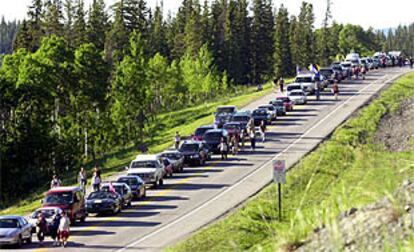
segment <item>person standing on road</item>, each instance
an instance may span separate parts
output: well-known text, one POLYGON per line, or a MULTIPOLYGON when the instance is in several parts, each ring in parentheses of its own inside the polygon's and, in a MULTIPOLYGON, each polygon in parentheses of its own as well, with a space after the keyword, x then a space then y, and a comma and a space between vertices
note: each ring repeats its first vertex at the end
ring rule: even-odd
POLYGON ((275 90, 276 94, 277 92, 277 90, 278 86, 277 88, 278 84, 278 80, 276 77, 273 81, 274 86, 275 90))
POLYGON ((96 170, 95 170, 92 177, 92 184, 93 190, 94 192, 99 191, 100 191, 100 187, 101 181, 100 173, 96 170))
POLYGON ((228 148, 227 144, 224 138, 221 138, 220 146, 221 158, 223 160, 227 160, 227 156, 228 148))
POLYGON ((332 91, 334 95, 335 100, 338 100, 339 91, 339 87, 337 82, 335 81, 332 87, 332 91))
POLYGON ((315 77, 315 88, 314 86, 316 99, 318 102, 320 99, 320 79, 319 77, 315 77))
POLYGON ((280 92, 283 93, 284 91, 284 85, 285 83, 283 77, 280 77, 279 82, 280 92))
POLYGON ((87 176, 86 172, 84 168, 85 167, 81 167, 79 172, 78 175, 78 180, 80 187, 83 191, 84 193, 86 192, 87 176))
POLYGON ((246 129, 242 129, 241 132, 240 138, 241 142, 241 150, 244 150, 245 141, 246 133, 246 129))
POLYGON ((264 120, 262 120, 260 126, 260 131, 262 138, 262 142, 265 142, 266 140, 266 124, 264 120))
POLYGON ((174 139, 175 143, 175 149, 178 150, 179 148, 179 146, 181 139, 179 132, 176 132, 174 139))
POLYGON ((53 175, 50 188, 52 189, 58 187, 60 187, 62 184, 61 180, 59 179, 57 175, 53 175))
POLYGON ((255 132, 253 129, 250 133, 250 138, 251 148, 253 152, 255 151, 255 147, 256 141, 255 136, 255 132))
POLYGON ((49 234, 50 232, 51 237, 53 240, 53 246, 59 246, 59 244, 58 231, 61 217, 59 213, 56 213, 53 218, 49 229, 49 234))
POLYGON ((414 61, 414 60, 411 56, 409 61, 410 63, 410 68, 413 69, 414 61))
POLYGON ((62 212, 62 216, 60 219, 58 230, 60 243, 63 247, 66 247, 68 238, 69 238, 70 234, 70 221, 66 213, 67 212, 62 212))
POLYGON ((47 227, 47 222, 43 214, 44 213, 40 213, 37 220, 36 225, 36 232, 39 243, 39 246, 43 246, 43 242, 47 233, 48 225, 47 227))
POLYGON ((232 139, 231 143, 232 141, 233 155, 236 156, 238 154, 239 142, 240 135, 236 134, 234 135, 233 135, 232 139))

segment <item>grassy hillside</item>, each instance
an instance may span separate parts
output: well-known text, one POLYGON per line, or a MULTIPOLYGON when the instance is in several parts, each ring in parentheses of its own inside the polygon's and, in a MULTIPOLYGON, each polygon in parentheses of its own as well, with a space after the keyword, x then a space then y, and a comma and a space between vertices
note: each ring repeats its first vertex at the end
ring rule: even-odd
MULTIPOLYGON (((174 112, 159 115, 156 121, 160 123, 154 124, 152 129, 153 135, 151 139, 147 139, 147 144, 151 153, 157 153, 169 147, 173 144, 173 137, 178 130, 182 136, 190 135, 198 127, 202 125, 213 123, 213 113, 218 105, 234 105, 242 107, 259 98, 271 92, 272 92, 272 84, 266 84, 262 92, 256 92, 256 87, 243 88, 236 93, 219 99, 216 101, 174 112)), ((115 151, 104 156, 99 161, 103 169, 103 176, 106 177, 120 171, 123 167, 128 166, 130 162, 139 152, 136 147, 131 146, 115 151)), ((33 192, 31 196, 12 207, 0 211, 0 215, 5 214, 27 214, 40 206, 40 199, 42 198, 43 192, 47 190, 48 184, 33 192)), ((75 180, 78 169, 77 167, 63 176, 63 182, 65 185, 76 184, 75 180)), ((92 168, 92 163, 86 167, 92 168)))
POLYGON ((414 153, 409 151, 403 152, 390 152, 385 150, 384 146, 372 141, 381 119, 388 113, 396 113, 402 101, 414 95, 414 73, 410 73, 398 80, 377 99, 368 106, 361 110, 355 118, 351 119, 338 128, 329 140, 320 145, 315 151, 306 157, 287 174, 287 184, 283 187, 284 217, 282 222, 278 222, 277 201, 277 187, 273 185, 268 186, 257 197, 250 201, 243 207, 226 218, 197 233, 187 240, 167 250, 169 251, 237 251, 246 250, 283 251, 297 247, 316 227, 333 222, 338 214, 352 207, 359 207, 382 197, 394 191, 403 180, 414 176, 414 153))

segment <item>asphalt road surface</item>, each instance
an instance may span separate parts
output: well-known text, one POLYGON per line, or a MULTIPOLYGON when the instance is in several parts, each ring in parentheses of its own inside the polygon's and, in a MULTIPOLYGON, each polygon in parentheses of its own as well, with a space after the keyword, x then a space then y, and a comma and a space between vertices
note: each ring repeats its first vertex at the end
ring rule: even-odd
MULTIPOLYGON (((248 149, 240 152, 238 156, 229 156, 229 161, 221 161, 217 155, 205 167, 185 168, 184 173, 176 173, 173 178, 164 180, 165 185, 155 190, 147 190, 147 200, 133 203, 132 207, 115 216, 101 217, 88 217, 85 224, 78 224, 72 228, 71 237, 66 251, 158 251, 181 240, 227 213, 259 191, 272 180, 272 159, 284 159, 287 163, 287 167, 291 167, 305 155, 312 150, 356 110, 363 105, 382 88, 404 73, 408 71, 408 68, 387 68, 389 69, 369 71, 365 81, 346 81, 340 84, 340 99, 336 102, 328 91, 322 94, 322 101, 316 101, 312 96, 307 105, 297 107, 285 117, 280 117, 274 125, 268 128, 269 132, 265 143, 258 142, 255 153, 248 149)), ((61 251, 62 248, 53 248, 49 237, 43 247, 39 249, 35 236, 33 245, 24 245, 19 251, 61 251)), ((276 94, 272 93, 250 104, 245 109, 253 109, 260 105, 268 103, 276 94)))

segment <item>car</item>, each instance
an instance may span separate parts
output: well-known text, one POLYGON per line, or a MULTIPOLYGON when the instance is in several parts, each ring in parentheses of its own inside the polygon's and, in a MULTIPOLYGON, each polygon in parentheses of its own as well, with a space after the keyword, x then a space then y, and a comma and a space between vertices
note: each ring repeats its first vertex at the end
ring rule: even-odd
POLYGON ((264 104, 266 105, 261 105, 257 108, 267 109, 269 114, 271 115, 271 121, 276 121, 277 117, 277 111, 275 107, 271 104, 264 104))
POLYGON ((29 245, 32 241, 32 229, 33 227, 23 216, 7 215, 4 216, 0 216, 0 246, 7 245, 15 245, 20 248, 24 241, 29 245))
POLYGON ((231 117, 231 122, 236 122, 240 123, 241 130, 242 129, 246 129, 248 123, 251 119, 251 112, 249 111, 240 111, 233 115, 232 119, 231 117))
POLYGON ((345 76, 346 78, 350 78, 352 75, 352 66, 350 62, 341 62, 341 65, 344 70, 345 72, 346 70, 346 74, 345 76))
POLYGON ((215 123, 213 124, 217 125, 218 128, 221 128, 225 123, 230 121, 231 117, 237 112, 237 107, 235 106, 233 106, 229 105, 231 106, 219 106, 214 114, 215 116, 215 123))
POLYGON ((48 224, 51 224, 53 219, 56 214, 62 214, 63 210, 58 207, 42 207, 37 209, 27 217, 28 222, 33 226, 32 233, 36 233, 35 232, 36 223, 40 214, 43 214, 48 224))
POLYGON ((210 159, 210 155, 209 150, 205 142, 203 141, 197 141, 191 140, 189 141, 184 141, 179 150, 182 154, 184 158, 184 164, 189 165, 199 165, 197 166, 205 165, 206 161, 210 159))
POLYGON ((165 151, 160 154, 162 158, 167 159, 168 159, 173 166, 173 171, 176 172, 182 172, 184 168, 184 157, 182 153, 180 151, 176 150, 168 150, 166 151, 165 151))
POLYGON ((66 212, 70 220, 72 226, 75 224, 76 220, 81 220, 79 221, 84 222, 87 216, 85 205, 85 198, 83 190, 79 187, 58 187, 49 190, 46 194, 46 197, 41 201, 42 207, 57 207, 61 209, 66 212))
POLYGON ((301 74, 298 74, 295 79, 294 84, 298 84, 302 85, 302 90, 308 94, 314 94, 315 92, 315 82, 314 77, 316 76, 312 73, 305 73, 301 74))
POLYGON ((267 109, 259 108, 254 110, 253 109, 252 118, 253 116, 253 121, 255 126, 259 126, 260 125, 262 121, 264 121, 266 125, 270 125, 272 121, 272 117, 269 113, 267 109))
POLYGON ((339 82, 345 79, 348 73, 347 73, 346 69, 344 69, 340 63, 341 62, 334 62, 331 66, 331 67, 335 74, 335 79, 339 82))
POLYGON ((361 67, 365 67, 366 70, 369 70, 370 69, 368 60, 365 58, 361 58, 360 61, 360 65, 361 67))
POLYGON ((319 72, 329 83, 333 84, 334 82, 334 80, 338 80, 339 79, 336 72, 331 68, 329 67, 321 67, 319 71, 319 72))
POLYGON ((294 104, 293 103, 290 99, 289 97, 285 96, 280 96, 276 97, 276 100, 284 101, 283 102, 286 109, 286 111, 293 111, 294 104))
POLYGON ((227 132, 230 139, 234 136, 238 136, 239 137, 241 133, 242 128, 241 123, 237 122, 230 122, 223 125, 223 130, 224 128, 227 132))
POLYGON ((205 126, 201 126, 197 128, 194 134, 193 139, 190 140, 202 141, 203 140, 203 136, 206 131, 213 129, 215 129, 215 126, 213 125, 203 125, 205 126))
POLYGON ((284 101, 280 100, 273 100, 268 103, 275 107, 277 116, 282 116, 286 115, 286 107, 284 103, 284 101))
POLYGON ((88 214, 95 214, 110 213, 115 214, 121 212, 121 211, 123 204, 122 196, 117 193, 115 193, 107 191, 97 191, 95 192, 90 193, 86 201, 86 207, 88 214))
POLYGON ((296 90, 301 89, 299 90, 304 90, 303 85, 297 83, 294 83, 287 85, 286 89, 287 91, 288 96, 289 94, 292 90, 296 90))
POLYGON ((131 162, 127 172, 128 175, 136 175, 140 177, 144 181, 146 185, 152 184, 155 188, 159 185, 163 185, 163 180, 165 172, 165 168, 160 155, 150 155, 147 154, 143 155, 139 155, 131 162))
POLYGON ((121 196, 122 202, 122 206, 131 206, 132 204, 133 195, 132 192, 131 188, 125 183, 123 182, 106 182, 101 185, 101 190, 105 192, 110 192, 110 183, 111 183, 116 193, 117 193, 121 196))
POLYGON ((117 182, 126 183, 130 188, 132 192, 134 200, 135 199, 142 199, 146 197, 146 191, 145 182, 138 176, 131 176, 133 175, 127 176, 124 175, 117 178, 117 182))
POLYGON ((288 97, 293 101, 295 105, 298 104, 306 104, 307 102, 307 98, 306 93, 301 90, 294 90, 290 92, 288 97))
POLYGON ((220 148, 219 148, 221 141, 221 139, 224 139, 227 144, 229 140, 228 136, 228 132, 224 129, 213 129, 215 130, 210 130, 206 132, 203 138, 209 151, 209 153, 216 154, 220 154, 220 148))

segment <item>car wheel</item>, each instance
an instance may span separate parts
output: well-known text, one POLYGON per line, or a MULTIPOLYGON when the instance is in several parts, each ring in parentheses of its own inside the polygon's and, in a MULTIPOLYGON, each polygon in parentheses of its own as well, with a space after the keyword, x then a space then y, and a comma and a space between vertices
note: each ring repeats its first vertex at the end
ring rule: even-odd
POLYGON ((17 241, 16 246, 18 248, 20 248, 22 245, 22 239, 21 235, 20 235, 17 241))
POLYGON ((179 170, 179 172, 183 172, 184 168, 182 165, 179 170))
POLYGON ((127 204, 128 207, 131 207, 132 205, 132 201, 129 201, 127 204))
POLYGON ((163 185, 163 179, 161 179, 160 178, 159 183, 160 186, 163 185))
POLYGON ((30 234, 29 238, 26 239, 26 243, 29 244, 33 243, 32 242, 32 235, 30 234))
POLYGON ((146 190, 145 188, 143 194, 141 198, 145 198, 146 196, 146 190))
POLYGON ((86 214, 80 218, 80 222, 83 223, 85 223, 86 218, 86 214))

